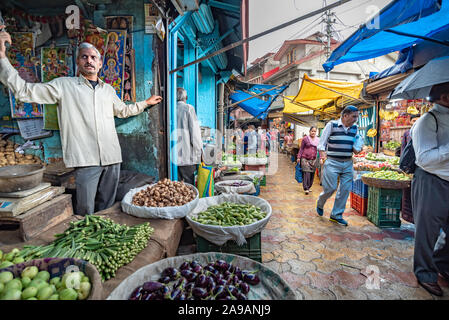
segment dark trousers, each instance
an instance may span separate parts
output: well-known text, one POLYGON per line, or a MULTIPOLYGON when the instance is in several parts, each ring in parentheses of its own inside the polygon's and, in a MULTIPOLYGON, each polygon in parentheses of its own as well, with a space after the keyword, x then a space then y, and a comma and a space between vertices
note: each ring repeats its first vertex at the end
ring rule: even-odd
POLYGON ((427 172, 417 166, 412 182, 412 208, 415 226, 414 272, 419 282, 436 283, 439 271, 449 271, 449 245, 446 236, 446 242, 444 246, 438 250, 434 250, 441 228, 448 236, 449 208, 447 202, 449 194, 449 182, 427 172))
POLYGON ((308 190, 312 187, 314 179, 315 173, 316 172, 307 172, 303 171, 303 186, 304 190, 308 190))
POLYGON ((198 165, 188 165, 186 166, 178 166, 178 181, 183 181, 192 185, 194 185, 195 178, 194 174, 196 170, 197 166, 198 165))
POLYGON ((84 215, 89 214, 109 208, 115 203, 116 194, 120 176, 120 164, 112 164, 114 165, 102 166, 79 167, 75 169, 76 189, 76 206, 75 211, 77 215, 84 215))

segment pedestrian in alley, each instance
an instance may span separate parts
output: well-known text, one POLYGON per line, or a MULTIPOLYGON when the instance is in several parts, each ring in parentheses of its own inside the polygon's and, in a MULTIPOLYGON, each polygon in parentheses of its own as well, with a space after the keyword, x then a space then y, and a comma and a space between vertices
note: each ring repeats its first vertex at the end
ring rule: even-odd
MULTIPOLYGON (((80 75, 76 77, 58 77, 46 83, 30 83, 21 78, 18 72, 11 64, 7 57, 5 42, 9 42, 13 46, 21 45, 12 43, 10 35, 6 32, 0 32, 0 81, 13 92, 16 99, 27 103, 50 104, 58 104, 58 115, 64 163, 66 167, 75 169, 76 195, 75 212, 79 215, 91 214, 108 208, 114 204, 120 177, 120 165, 122 161, 121 149, 115 126, 114 117, 125 118, 142 113, 148 106, 160 103, 162 99, 160 96, 152 96, 145 100, 130 104, 126 104, 119 99, 114 88, 100 79, 98 73, 102 67, 102 56, 96 47, 89 43, 84 42, 79 45, 76 54, 76 62, 80 75)), ((5 26, 0 25, 0 30, 5 26)))
POLYGON ((337 223, 344 226, 349 225, 342 217, 343 213, 345 209, 347 200, 352 187, 353 173, 353 169, 352 154, 361 152, 363 145, 363 140, 358 134, 358 128, 356 124, 359 114, 358 109, 354 106, 349 105, 343 109, 340 119, 331 121, 326 124, 322 134, 318 145, 318 149, 320 156, 320 160, 323 165, 321 182, 322 182, 323 189, 317 201, 317 205, 316 209, 319 216, 323 216, 325 203, 333 194, 338 189, 332 211, 330 215, 330 221, 337 223))
POLYGON ((436 103, 431 111, 422 116, 411 129, 411 136, 416 158, 416 168, 412 182, 412 208, 415 226, 414 272, 420 285, 433 295, 442 296, 443 292, 437 282, 439 272, 449 282, 449 243, 448 238, 449 208, 448 204, 449 188, 449 82, 433 86, 430 93, 430 101, 436 103), (447 238, 442 241, 437 241, 443 231, 447 238))
POLYGON ((200 124, 197 118, 195 110, 193 106, 187 103, 188 96, 187 91, 183 88, 179 87, 177 90, 177 130, 178 152, 177 156, 178 176, 178 180, 194 185, 195 181, 195 172, 198 166, 201 162, 203 142, 202 141, 200 124))
POLYGON ((318 151, 317 153, 317 148, 320 140, 317 136, 317 127, 312 126, 309 131, 309 135, 306 135, 302 140, 300 149, 297 156, 297 162, 300 163, 303 175, 303 188, 306 195, 310 192, 313 184, 316 168, 317 160, 316 162, 318 151))

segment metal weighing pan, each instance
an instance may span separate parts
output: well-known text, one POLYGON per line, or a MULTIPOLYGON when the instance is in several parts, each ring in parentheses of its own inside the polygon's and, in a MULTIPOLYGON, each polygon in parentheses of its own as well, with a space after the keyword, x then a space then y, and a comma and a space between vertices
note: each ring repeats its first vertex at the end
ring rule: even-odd
POLYGON ((21 165, 16 165, 1 167, 0 170, 0 193, 6 193, 20 191, 31 189, 39 185, 42 181, 45 167, 40 164, 25 164, 21 165))

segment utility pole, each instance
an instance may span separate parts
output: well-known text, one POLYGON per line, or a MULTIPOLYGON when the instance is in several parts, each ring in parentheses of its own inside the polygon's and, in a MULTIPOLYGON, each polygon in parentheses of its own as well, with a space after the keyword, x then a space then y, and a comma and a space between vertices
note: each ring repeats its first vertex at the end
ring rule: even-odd
MULTIPOLYGON (((334 20, 336 19, 332 20, 332 16, 335 14, 329 10, 328 9, 325 13, 325 21, 324 19, 325 25, 325 31, 326 39, 325 50, 326 60, 330 57, 331 53, 331 49, 332 29, 332 24, 336 21, 334 20)), ((330 74, 328 71, 326 74, 326 79, 329 80, 330 78, 330 74)), ((323 7, 327 6, 326 0, 323 0, 323 7)))

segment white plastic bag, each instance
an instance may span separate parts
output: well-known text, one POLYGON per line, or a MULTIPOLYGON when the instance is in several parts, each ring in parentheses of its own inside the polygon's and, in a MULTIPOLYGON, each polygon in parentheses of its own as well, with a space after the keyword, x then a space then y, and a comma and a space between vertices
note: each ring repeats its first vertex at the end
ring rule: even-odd
POLYGON ((225 181, 216 182, 215 185, 215 190, 220 194, 245 194, 247 193, 252 194, 256 192, 255 186, 254 185, 252 181, 242 180, 227 180, 225 181), (234 184, 233 183, 243 184, 240 186, 230 186, 230 184, 234 184))
POLYGON ((185 217, 187 221, 196 234, 217 245, 220 246, 233 239, 240 246, 246 244, 246 238, 251 237, 257 233, 261 232, 268 222, 272 213, 271 205, 265 200, 256 196, 227 194, 223 194, 218 196, 203 198, 199 199, 198 203, 194 210, 185 217), (266 214, 265 218, 262 219, 249 225, 225 227, 212 225, 207 225, 199 223, 191 219, 191 217, 197 217, 199 213, 204 211, 211 206, 220 204, 226 202, 245 204, 252 204, 262 209, 266 214))
POLYGON ((192 211, 195 207, 199 199, 199 194, 197 189, 192 185, 185 183, 188 187, 193 189, 195 193, 195 198, 190 202, 182 206, 162 207, 155 207, 137 206, 132 204, 132 200, 134 195, 138 192, 156 184, 149 185, 149 184, 138 188, 132 189, 124 196, 121 203, 122 211, 134 216, 142 218, 151 218, 174 219, 183 218, 192 211))

